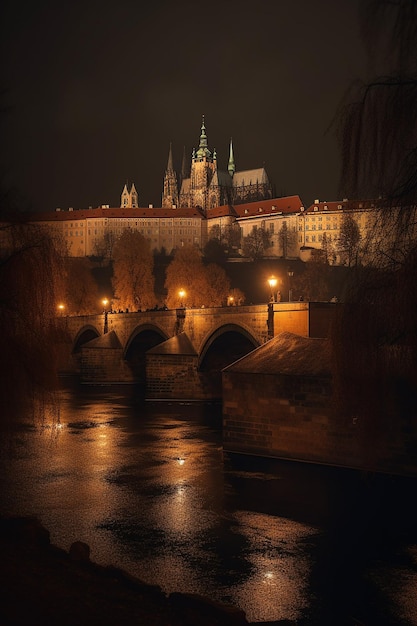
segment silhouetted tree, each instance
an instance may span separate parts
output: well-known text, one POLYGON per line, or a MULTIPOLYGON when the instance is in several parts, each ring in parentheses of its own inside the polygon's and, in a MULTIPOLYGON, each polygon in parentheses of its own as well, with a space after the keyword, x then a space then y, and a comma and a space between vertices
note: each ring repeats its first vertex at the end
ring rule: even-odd
POLYGON ((355 219, 347 213, 343 213, 338 241, 338 247, 341 263, 350 267, 357 264, 359 252, 359 246, 361 238, 359 227, 355 219))
POLYGON ((113 259, 113 254, 115 245, 118 239, 118 235, 111 229, 107 227, 103 235, 100 239, 96 240, 94 246, 94 252, 96 256, 104 260, 109 261, 113 259))
POLYGON ((3 425, 11 418, 23 416, 28 408, 38 417, 45 412, 36 413, 41 399, 54 399, 50 394, 58 385, 58 372, 59 346, 64 334, 57 318, 57 306, 64 289, 62 280, 64 269, 63 260, 47 230, 29 223, 4 221, 0 229, 0 323, 2 331, 0 335, 0 349, 5 361, 0 380, 0 396, 2 409, 3 425))
POLYGON ((325 261, 328 264, 334 264, 336 260, 336 255, 331 235, 326 233, 323 233, 321 248, 323 252, 325 261))
POLYGON ((222 241, 227 251, 227 254, 230 255, 239 250, 241 246, 241 228, 237 222, 230 224, 226 225, 222 233, 222 241))
POLYGON ((262 258, 267 250, 271 247, 271 235, 269 231, 253 225, 251 232, 243 238, 243 254, 252 260, 256 260, 262 258))
POLYGON ((205 260, 212 263, 223 264, 226 260, 226 255, 224 247, 221 243, 218 238, 210 238, 204 247, 204 252, 203 250, 205 260))
POLYGON ((214 224, 214 225, 210 227, 209 234, 209 239, 218 240, 220 243, 221 237, 221 232, 220 225, 218 224, 214 224))
POLYGON ((367 0, 361 3, 362 18, 361 23, 363 36, 376 72, 376 77, 366 84, 355 83, 348 92, 339 115, 339 124, 342 153, 341 187, 348 195, 377 199, 386 207, 401 206, 411 208, 416 204, 417 186, 417 58, 415 52, 417 40, 417 10, 415 0, 367 0))
POLYGON ((283 258, 287 258, 295 239, 295 232, 290 231, 286 222, 284 221, 278 233, 278 239, 280 246, 283 258))
POLYGON ((335 328, 335 380, 340 397, 340 406, 345 408, 347 413, 361 416, 368 439, 374 441, 387 416, 389 424, 400 423, 399 416, 414 418, 417 405, 417 328, 414 321, 417 317, 417 299, 414 281, 417 271, 416 208, 417 202, 417 33, 417 9, 415 0, 369 0, 362 3, 362 26, 375 69, 375 79, 366 84, 355 85, 348 95, 350 103, 344 105, 339 116, 342 157, 341 189, 344 196, 373 199, 379 208, 373 235, 367 242, 373 246, 368 265, 357 270, 347 295, 346 305, 340 309, 340 317, 335 328))
POLYGON ((214 262, 222 262, 222 256, 225 257, 237 252, 241 246, 241 230, 239 224, 235 223, 231 223, 221 228, 220 225, 216 224, 210 228, 209 235, 209 239, 206 247, 204 251, 204 255, 213 259, 214 262), (217 261, 214 257, 215 252, 220 261, 217 261))
POLYGON ((99 302, 99 293, 97 284, 93 276, 91 262, 86 258, 67 258, 65 261, 65 294, 63 298, 63 303, 65 307, 65 312, 69 315, 84 315, 98 313, 102 308, 99 302))
POLYGON ((298 294, 302 296, 305 301, 325 301, 329 300, 329 267, 323 250, 312 250, 311 259, 305 263, 305 271, 296 275, 293 280, 293 290, 295 295, 298 294))

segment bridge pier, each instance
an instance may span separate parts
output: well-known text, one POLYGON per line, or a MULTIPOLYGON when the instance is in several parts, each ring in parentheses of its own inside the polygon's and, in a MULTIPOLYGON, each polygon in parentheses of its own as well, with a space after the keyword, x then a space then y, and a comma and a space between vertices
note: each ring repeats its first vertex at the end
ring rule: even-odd
POLYGON ((146 399, 153 399, 178 400, 180 399, 209 400, 221 399, 221 384, 215 385, 210 382, 210 377, 205 373, 198 370, 198 356, 187 335, 183 332, 169 340, 149 350, 146 355, 146 399))

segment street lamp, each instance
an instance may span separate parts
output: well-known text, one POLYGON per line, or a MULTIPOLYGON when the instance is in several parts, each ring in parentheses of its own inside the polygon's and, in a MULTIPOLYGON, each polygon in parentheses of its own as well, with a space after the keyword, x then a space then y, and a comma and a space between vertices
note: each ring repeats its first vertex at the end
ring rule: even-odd
POLYGON ((229 306, 233 306, 234 302, 234 297, 232 296, 228 296, 228 304, 229 306))
POLYGON ((288 280, 289 298, 289 302, 293 301, 292 300, 292 296, 291 281, 292 276, 293 278, 294 273, 292 270, 288 270, 287 275, 288 273, 288 280))
POLYGON ((271 302, 275 302, 275 294, 274 287, 275 289, 279 281, 273 276, 268 279, 268 281, 271 292, 271 302))
POLYGON ((178 293, 180 298, 180 307, 183 308, 184 308, 184 298, 186 294, 185 290, 184 289, 180 289, 178 293))
POLYGON ((64 309, 65 309, 65 305, 61 303, 60 304, 59 303, 57 307, 59 310, 61 315, 63 315, 64 309))
POLYGON ((108 331, 108 313, 107 308, 108 302, 109 302, 107 298, 105 298, 102 300, 103 308, 104 322, 103 329, 103 334, 106 334, 108 331))

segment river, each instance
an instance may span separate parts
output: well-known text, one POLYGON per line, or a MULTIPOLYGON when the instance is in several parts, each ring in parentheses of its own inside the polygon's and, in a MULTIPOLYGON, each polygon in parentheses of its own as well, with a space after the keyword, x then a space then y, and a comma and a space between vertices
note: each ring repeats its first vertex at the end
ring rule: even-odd
POLYGON ((416 482, 405 478, 365 475, 349 470, 227 454, 222 448, 221 409, 217 404, 146 402, 136 401, 131 387, 66 387, 60 393, 59 421, 46 410, 42 424, 26 421, 1 455, 1 514, 36 515, 51 533, 51 542, 67 550, 76 539, 89 544, 94 562, 119 566, 148 583, 159 585, 167 594, 173 591, 199 593, 244 609, 249 621, 293 620, 299 623, 341 626, 345 622, 379 626, 417 626, 417 528, 414 507, 416 482))

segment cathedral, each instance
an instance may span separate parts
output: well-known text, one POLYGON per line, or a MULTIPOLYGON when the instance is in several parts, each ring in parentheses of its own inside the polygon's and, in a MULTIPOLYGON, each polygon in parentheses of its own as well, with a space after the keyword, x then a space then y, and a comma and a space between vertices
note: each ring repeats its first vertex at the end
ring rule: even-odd
POLYGON ((196 207, 208 214, 212 208, 229 204, 234 205, 263 200, 272 199, 272 187, 264 168, 236 172, 232 141, 230 141, 229 157, 227 171, 220 170, 218 166, 216 150, 211 151, 208 146, 208 141, 203 117, 198 149, 193 148, 191 160, 191 168, 187 171, 184 157, 179 179, 173 167, 172 146, 170 146, 167 167, 165 173, 161 207, 166 208, 186 208, 196 207))

